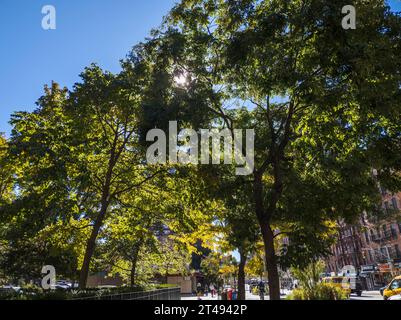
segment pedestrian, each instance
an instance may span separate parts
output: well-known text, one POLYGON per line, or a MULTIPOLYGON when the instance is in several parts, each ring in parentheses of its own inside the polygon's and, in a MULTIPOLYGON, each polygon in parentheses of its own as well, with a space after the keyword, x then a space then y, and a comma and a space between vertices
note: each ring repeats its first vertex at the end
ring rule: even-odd
POLYGON ((207 296, 208 296, 208 286, 209 285, 205 284, 204 289, 204 295, 207 296))
POLYGON ((198 282, 197 285, 197 294, 199 298, 202 292, 202 286, 200 282, 198 282))
POLYGON ((264 300, 265 290, 265 285, 263 281, 260 281, 258 285, 259 292, 260 298, 260 300, 264 300))
POLYGON ((209 290, 210 290, 212 297, 213 299, 214 297, 215 293, 215 289, 216 290, 214 285, 212 282, 209 286, 209 290))

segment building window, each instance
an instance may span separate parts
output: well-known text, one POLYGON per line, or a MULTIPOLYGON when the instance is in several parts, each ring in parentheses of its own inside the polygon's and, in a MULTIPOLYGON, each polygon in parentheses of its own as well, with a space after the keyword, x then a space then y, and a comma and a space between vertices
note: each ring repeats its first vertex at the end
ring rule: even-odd
POLYGON ((395 252, 396 256, 396 260, 397 259, 401 258, 401 254, 400 247, 397 243, 394 247, 395 252))
POLYGON ((391 227, 391 234, 393 238, 397 238, 397 224, 392 224, 391 227))
POLYGON ((393 209, 398 210, 398 207, 397 200, 394 196, 392 199, 392 203, 393 209))
POLYGON ((367 243, 369 244, 370 240, 369 242, 369 237, 368 232, 365 232, 365 238, 367 243))
POLYGON ((385 201, 384 204, 386 212, 388 212, 390 208, 389 209, 389 205, 388 201, 385 201))

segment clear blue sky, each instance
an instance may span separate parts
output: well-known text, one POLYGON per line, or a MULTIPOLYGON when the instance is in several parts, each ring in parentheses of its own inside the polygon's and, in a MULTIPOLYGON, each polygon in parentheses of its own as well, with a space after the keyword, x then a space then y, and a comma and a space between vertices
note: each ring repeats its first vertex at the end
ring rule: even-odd
POLYGON ((125 57, 133 45, 144 39, 149 33, 151 29, 160 25, 163 16, 167 14, 176 1, 172 0, 37 0, 0 0, 0 39, 1 43, 0 56, 0 132, 10 133, 9 118, 13 112, 23 110, 33 110, 37 99, 42 95, 43 85, 55 80, 63 86, 71 87, 78 80, 83 68, 93 62, 110 71, 115 72, 119 71, 119 60, 125 57), (42 30, 41 21, 44 16, 41 12, 42 6, 52 4, 56 9, 56 17, 57 25, 56 30, 42 30))
MULTIPOLYGON (((153 27, 157 27, 176 0, 48 0, 44 1, 36 0, 0 0, 0 39, 1 43, 0 58, 0 132, 10 133, 9 118, 13 112, 23 110, 32 111, 35 107, 35 102, 41 95, 43 91, 43 85, 55 80, 63 86, 70 87, 79 80, 78 76, 85 66, 95 62, 105 69, 114 72, 119 71, 119 60, 125 56, 133 45, 145 38, 153 27), (45 31, 41 26, 42 15, 41 10, 45 4, 55 5, 57 15, 57 29, 45 31)), ((395 10, 401 11, 401 0, 389 1, 395 10)))

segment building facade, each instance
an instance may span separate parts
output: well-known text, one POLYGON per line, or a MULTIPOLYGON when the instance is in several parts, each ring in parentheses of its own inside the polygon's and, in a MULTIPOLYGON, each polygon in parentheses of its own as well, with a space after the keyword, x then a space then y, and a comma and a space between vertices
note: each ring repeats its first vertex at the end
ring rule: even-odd
POLYGON ((352 266, 361 277, 367 290, 372 290, 380 288, 388 284, 394 276, 401 274, 401 222, 398 213, 401 207, 401 193, 395 194, 391 194, 382 190, 382 208, 384 213, 383 217, 369 219, 366 213, 362 214, 358 222, 352 225, 339 222, 339 229, 336 244, 331 247, 331 255, 326 260, 326 272, 339 274, 345 266, 352 266))

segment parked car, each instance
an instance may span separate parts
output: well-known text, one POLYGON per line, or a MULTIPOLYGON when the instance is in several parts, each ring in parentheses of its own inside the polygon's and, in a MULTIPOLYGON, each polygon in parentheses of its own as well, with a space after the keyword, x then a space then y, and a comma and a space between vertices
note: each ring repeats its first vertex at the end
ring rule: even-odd
POLYGON ((384 300, 388 300, 390 297, 401 294, 401 276, 397 276, 392 280, 388 286, 387 285, 383 291, 383 296, 384 300))
POLYGON ((62 290, 66 291, 71 289, 71 287, 67 282, 63 281, 57 281, 56 284, 51 286, 51 289, 54 290, 62 290))
POLYGON ((0 294, 5 293, 16 293, 14 292, 18 293, 21 292, 21 287, 9 285, 5 285, 5 286, 0 287, 0 294))
POLYGON ((349 284, 350 284, 351 294, 355 294, 359 297, 361 296, 363 291, 361 279, 357 276, 347 276, 349 284))

